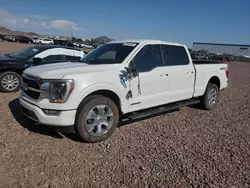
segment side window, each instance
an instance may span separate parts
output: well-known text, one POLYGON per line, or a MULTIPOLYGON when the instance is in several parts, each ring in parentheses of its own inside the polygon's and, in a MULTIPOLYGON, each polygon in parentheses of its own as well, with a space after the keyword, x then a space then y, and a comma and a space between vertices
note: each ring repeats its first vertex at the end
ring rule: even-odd
POLYGON ((164 45, 162 45, 162 50, 164 61, 164 65, 167 66, 172 66, 185 65, 189 64, 189 61, 187 53, 184 47, 180 46, 164 45))
POLYGON ((79 56, 75 56, 65 55, 65 60, 68 61, 78 61, 82 58, 79 56))
POLYGON ((104 53, 100 56, 99 57, 98 59, 116 59, 116 52, 117 51, 111 50, 109 51, 108 51, 104 53))
POLYGON ((50 55, 48 56, 44 58, 43 57, 43 61, 59 61, 63 60, 63 56, 61 55, 50 55))
POLYGON ((161 49, 160 45, 146 45, 138 52, 132 61, 136 68, 139 72, 148 72, 158 67, 159 67, 163 66, 163 62, 162 58, 161 49))

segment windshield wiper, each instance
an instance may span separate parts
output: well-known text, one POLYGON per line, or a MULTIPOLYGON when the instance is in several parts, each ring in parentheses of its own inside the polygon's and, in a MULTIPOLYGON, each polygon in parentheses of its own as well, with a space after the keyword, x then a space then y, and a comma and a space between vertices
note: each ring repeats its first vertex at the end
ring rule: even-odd
POLYGON ((100 63, 98 61, 94 60, 81 60, 81 62, 86 63, 100 63))
MULTIPOLYGON (((90 60, 85 60, 85 62, 97 62, 97 61, 93 59, 88 59, 90 60)), ((84 61, 84 60, 83 59, 83 61, 84 61)))

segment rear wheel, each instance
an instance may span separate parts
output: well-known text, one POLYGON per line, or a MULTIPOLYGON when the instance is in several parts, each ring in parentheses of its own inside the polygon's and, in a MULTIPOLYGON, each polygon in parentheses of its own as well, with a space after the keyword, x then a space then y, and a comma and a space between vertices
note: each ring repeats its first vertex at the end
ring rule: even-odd
POLYGON ((21 86, 21 78, 17 73, 13 72, 5 72, 0 75, 0 90, 3 92, 7 93, 11 92, 15 92, 19 90, 21 86))
POLYGON ((111 99, 104 96, 99 95, 96 95, 88 97, 82 102, 78 110, 78 114, 76 119, 75 130, 76 132, 82 139, 83 140, 87 142, 99 142, 104 140, 110 137, 115 130, 117 126, 119 119, 119 113, 118 109, 116 105, 111 99))
POLYGON ((208 83, 205 93, 202 97, 201 100, 201 104, 202 108, 207 109, 205 110, 210 110, 214 108, 216 106, 218 99, 218 92, 219 90, 217 85, 216 84, 208 83))

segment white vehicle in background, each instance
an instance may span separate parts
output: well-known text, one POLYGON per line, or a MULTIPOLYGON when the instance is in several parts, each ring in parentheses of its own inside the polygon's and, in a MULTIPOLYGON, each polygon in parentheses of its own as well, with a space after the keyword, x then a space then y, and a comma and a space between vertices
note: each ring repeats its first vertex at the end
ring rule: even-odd
POLYGON ((84 43, 80 43, 80 47, 83 48, 85 44, 84 43))
POLYGON ((73 42, 74 47, 81 47, 81 43, 75 42, 73 42))
POLYGON ((36 44, 38 43, 38 39, 40 38, 37 37, 33 37, 31 38, 33 43, 36 44))
POLYGON ((219 91, 227 87, 229 71, 227 64, 223 62, 209 61, 211 62, 197 61, 192 61, 190 54, 186 46, 181 44, 150 40, 136 40, 132 41, 111 42, 100 46, 85 56, 81 62, 53 64, 29 68, 24 71, 23 76, 23 88, 20 99, 20 103, 24 114, 33 120, 40 123, 53 126, 69 127, 73 127, 76 133, 84 140, 88 142, 96 142, 104 140, 111 136, 118 124, 119 120, 124 119, 135 120, 165 112, 181 107, 198 103, 205 109, 210 110, 216 107, 219 91))
POLYGON ((94 48, 94 46, 86 44, 82 44, 82 46, 83 48, 92 49, 94 48))
POLYGON ((37 41, 38 44, 50 44, 50 45, 54 44, 54 43, 53 39, 45 38, 39 38, 37 41))

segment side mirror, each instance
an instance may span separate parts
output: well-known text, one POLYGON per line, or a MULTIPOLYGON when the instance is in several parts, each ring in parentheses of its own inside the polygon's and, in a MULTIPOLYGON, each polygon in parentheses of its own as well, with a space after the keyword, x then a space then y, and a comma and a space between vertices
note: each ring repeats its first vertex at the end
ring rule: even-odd
POLYGON ((139 76, 139 72, 136 67, 133 59, 130 63, 129 68, 128 67, 127 71, 131 78, 132 77, 133 78, 134 77, 138 77, 139 76))
POLYGON ((139 71, 134 67, 135 68, 131 68, 131 72, 133 75, 133 77, 138 77, 139 75, 139 71))
POLYGON ((42 59, 40 58, 33 58, 33 61, 36 66, 38 64, 41 63, 42 59))

